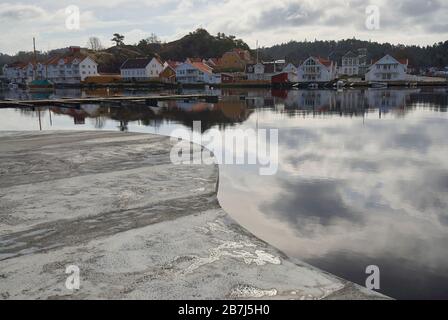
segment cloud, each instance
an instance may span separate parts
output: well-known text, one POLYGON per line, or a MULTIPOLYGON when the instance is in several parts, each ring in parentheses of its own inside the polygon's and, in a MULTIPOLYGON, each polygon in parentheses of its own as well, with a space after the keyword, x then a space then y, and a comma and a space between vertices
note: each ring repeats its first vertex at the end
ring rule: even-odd
POLYGON ((9 20, 10 21, 14 21, 14 23, 19 23, 24 20, 34 19, 45 16, 45 10, 39 7, 31 5, 13 5, 5 3, 6 4, 0 4, 0 18, 9 20))
POLYGON ((82 31, 75 33, 62 33, 60 27, 64 22, 64 8, 74 3, 70 0, 61 0, 57 2, 45 0, 23 0, 19 3, 4 3, 0 5, 0 28, 5 31, 14 27, 14 33, 4 33, 0 35, 0 52, 12 53, 26 48, 24 40, 33 35, 40 36, 44 42, 56 47, 66 45, 70 38, 76 45, 75 40, 85 42, 90 34, 106 39, 114 32, 137 34, 132 30, 141 30, 144 34, 156 33, 164 40, 171 40, 184 35, 200 27, 208 29, 211 33, 224 32, 242 38, 253 47, 258 39, 262 47, 292 40, 316 39, 331 40, 355 37, 366 40, 410 44, 431 44, 444 40, 448 33, 447 21, 448 17, 448 2, 439 0, 399 0, 395 1, 379 0, 346 0, 342 1, 322 0, 244 0, 141 0, 81 0, 76 2, 83 15, 82 31), (365 26, 366 14, 365 10, 368 5, 376 5, 380 8, 381 18, 380 30, 367 30, 365 26))

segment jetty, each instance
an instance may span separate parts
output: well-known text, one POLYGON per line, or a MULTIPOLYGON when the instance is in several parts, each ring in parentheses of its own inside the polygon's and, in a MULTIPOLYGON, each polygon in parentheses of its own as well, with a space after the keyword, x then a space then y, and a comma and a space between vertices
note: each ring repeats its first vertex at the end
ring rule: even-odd
POLYGON ((120 96, 98 97, 67 98, 49 99, 19 100, 14 100, 10 99, 4 100, 0 100, 0 107, 6 108, 50 106, 65 106, 63 107, 71 106, 76 107, 82 104, 92 104, 111 103, 120 105, 124 103, 144 103, 149 105, 153 105, 158 101, 177 100, 187 101, 192 100, 203 100, 209 103, 216 103, 219 101, 219 97, 215 95, 203 94, 191 94, 187 95, 153 95, 131 96, 120 96))
POLYGON ((221 207, 217 198, 217 190, 219 174, 217 165, 175 165, 170 160, 170 151, 175 143, 170 138, 156 135, 98 131, 46 131, 42 132, 0 132, 0 299, 153 299, 157 300, 248 299, 388 299, 381 295, 291 258, 256 237, 237 224, 221 207), (80 288, 75 289, 65 286, 69 273, 74 267, 79 269, 80 288))

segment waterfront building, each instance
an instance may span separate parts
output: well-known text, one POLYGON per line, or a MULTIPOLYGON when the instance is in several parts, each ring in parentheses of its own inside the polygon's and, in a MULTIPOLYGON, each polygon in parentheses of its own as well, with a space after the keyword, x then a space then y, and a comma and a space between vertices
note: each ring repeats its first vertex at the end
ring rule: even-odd
POLYGON ((54 83, 62 83, 75 84, 85 80, 88 77, 98 76, 98 64, 88 55, 81 53, 80 47, 69 47, 68 51, 60 55, 51 58, 45 62, 45 70, 46 78, 54 83))
POLYGON ((367 49, 359 49, 357 53, 350 51, 345 54, 342 58, 342 63, 338 70, 338 74, 341 76, 350 76, 348 77, 364 76, 367 71, 368 67, 367 62, 367 49))
POLYGON ((371 65, 366 74, 366 81, 375 82, 382 82, 405 81, 409 79, 408 70, 408 59, 396 59, 390 55, 387 55, 382 58, 371 65))
POLYGON ((299 66, 298 71, 298 82, 306 83, 325 82, 329 82, 335 80, 337 73, 337 63, 330 60, 318 57, 309 57, 299 66))
POLYGON ((201 62, 194 62, 192 63, 186 62, 179 65, 176 69, 176 78, 177 82, 184 84, 203 84, 201 83, 210 84, 216 84, 221 83, 221 75, 213 73, 213 69, 205 63, 201 62))
POLYGON ((37 79, 46 79, 51 81, 54 83, 67 83, 72 84, 79 83, 89 77, 98 76, 98 64, 90 57, 82 53, 80 47, 69 47, 67 51, 61 54, 51 57, 46 62, 31 62, 27 63, 21 62, 16 62, 10 65, 5 65, 3 71, 9 82, 22 84, 26 84, 37 79))
POLYGON ((173 61, 169 60, 164 63, 164 70, 160 73, 159 77, 162 82, 169 83, 175 83, 176 81, 176 71, 177 67, 182 63, 175 61, 173 61))
POLYGON ((289 63, 283 68, 282 72, 287 74, 288 76, 288 81, 292 83, 297 83, 298 81, 298 69, 294 64, 290 63, 289 63))
POLYGON ((250 81, 265 81, 272 82, 272 77, 282 73, 286 65, 285 60, 276 60, 278 61, 264 62, 260 62, 256 64, 248 64, 246 68, 247 79, 250 81))
POLYGON ((164 64, 156 57, 151 58, 131 58, 126 60, 120 68, 121 76, 125 80, 133 80, 138 81, 153 80, 159 78, 159 76, 164 70, 164 64))
POLYGON ((351 51, 347 52, 342 58, 342 63, 340 67, 339 68, 339 75, 352 76, 358 76, 359 74, 359 59, 358 55, 357 55, 351 51))
POLYGON ((3 74, 9 83, 25 84, 26 74, 25 69, 27 65, 28 64, 20 61, 18 61, 13 63, 8 65, 8 64, 4 65, 3 70, 3 74))

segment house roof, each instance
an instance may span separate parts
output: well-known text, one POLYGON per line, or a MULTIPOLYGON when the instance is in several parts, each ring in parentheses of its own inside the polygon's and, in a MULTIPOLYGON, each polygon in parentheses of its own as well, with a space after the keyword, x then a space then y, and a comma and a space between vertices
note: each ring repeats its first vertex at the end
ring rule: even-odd
POLYGON ((356 58, 359 56, 357 55, 351 51, 349 51, 342 57, 345 58, 356 58))
POLYGON ((82 61, 88 57, 88 56, 78 51, 74 51, 70 50, 69 52, 49 58, 45 63, 47 65, 57 65, 61 59, 63 60, 65 64, 69 64, 73 62, 76 59, 82 61))
POLYGON ((377 59, 372 61, 372 65, 375 64, 382 59, 387 56, 390 56, 391 57, 397 61, 401 64, 407 65, 409 64, 409 60, 406 58, 402 59, 398 59, 393 56, 389 54, 379 59, 377 59))
POLYGON ((200 58, 187 58, 187 62, 188 61, 192 63, 202 63, 202 59, 200 58))
POLYGON ((13 64, 8 64, 7 67, 14 68, 23 68, 27 66, 29 64, 21 61, 17 61, 15 62, 11 63, 13 64))
POLYGON ((201 71, 207 73, 212 73, 213 71, 213 69, 207 65, 201 62, 194 62, 190 64, 192 65, 201 71))
POLYGON ((128 58, 123 64, 120 69, 141 69, 146 67, 152 60, 152 58, 128 58))
POLYGON ((324 58, 319 57, 315 59, 317 59, 317 61, 318 61, 323 65, 327 67, 332 67, 330 66, 334 63, 332 61, 324 58))
POLYGON ((169 61, 166 61, 167 65, 174 70, 178 67, 177 66, 181 64, 180 62, 171 60, 167 60, 169 61))

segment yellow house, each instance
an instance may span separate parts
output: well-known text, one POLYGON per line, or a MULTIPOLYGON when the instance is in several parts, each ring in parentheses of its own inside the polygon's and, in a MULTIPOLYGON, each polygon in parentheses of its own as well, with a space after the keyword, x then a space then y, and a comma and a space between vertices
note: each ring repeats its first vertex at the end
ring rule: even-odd
POLYGON ((247 64, 252 62, 251 56, 249 51, 240 49, 235 49, 225 53, 220 60, 220 63, 218 67, 219 71, 236 72, 244 72, 247 64))
POLYGON ((160 74, 159 77, 162 82, 169 83, 175 83, 176 79, 176 74, 175 69, 168 65, 160 74))

